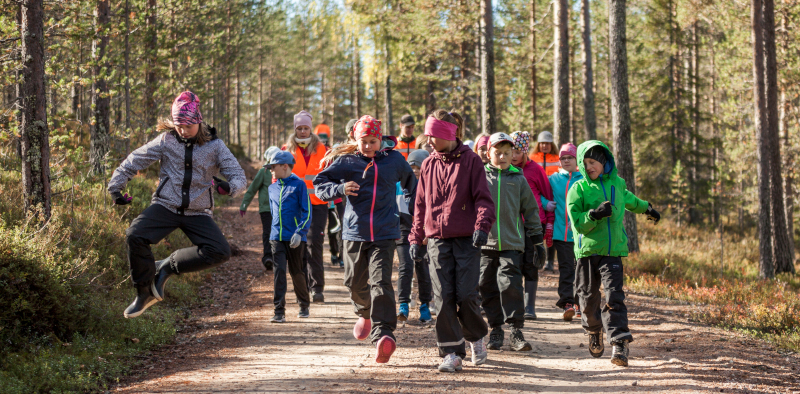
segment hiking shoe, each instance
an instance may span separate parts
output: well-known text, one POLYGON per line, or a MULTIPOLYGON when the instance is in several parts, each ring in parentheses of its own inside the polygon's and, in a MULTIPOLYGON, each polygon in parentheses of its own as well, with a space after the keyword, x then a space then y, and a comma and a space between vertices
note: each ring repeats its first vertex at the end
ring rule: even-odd
POLYGON ((563 320, 568 322, 572 320, 575 314, 575 310, 573 304, 567 303, 564 308, 563 316, 563 320))
POLYGON ((396 349, 396 343, 394 339, 387 335, 382 336, 376 345, 377 350, 376 363, 387 363, 392 355, 396 349))
POLYGON ((582 318, 582 316, 580 308, 578 304, 574 304, 573 307, 575 311, 575 318, 580 319, 582 318))
POLYGON ((408 303, 400 303, 398 312, 397 317, 398 321, 405 321, 408 319, 409 313, 409 307, 408 303))
POLYGON ((301 307, 297 317, 300 318, 309 318, 310 315, 308 306, 307 308, 306 306, 305 308, 301 307))
POLYGON ((453 353, 450 353, 445 356, 442 363, 439 365, 438 370, 441 372, 453 372, 462 370, 462 359, 453 353))
POLYGON ((488 357, 488 354, 486 346, 484 342, 484 338, 480 338, 479 340, 474 342, 470 342, 471 349, 472 353, 472 361, 473 365, 479 365, 484 364, 488 357))
POLYGON ((589 333, 589 352, 593 357, 598 358, 602 356, 604 352, 603 334, 601 330, 601 332, 589 333))
POLYGON ((526 341, 522 332, 520 328, 512 327, 510 337, 510 346, 512 350, 517 351, 528 351, 532 350, 532 346, 526 341))
POLYGON ((496 327, 492 329, 489 337, 489 341, 486 345, 486 348, 492 350, 499 350, 503 346, 504 338, 504 332, 501 327, 496 327))
POLYGON ((524 315, 523 316, 524 320, 537 320, 537 316, 533 307, 526 307, 524 311, 524 315))
POLYGON ((431 312, 427 303, 425 303, 420 305, 419 309, 420 315, 420 322, 424 323, 428 322, 432 320, 431 312))
POLYGON ((324 297, 323 293, 312 292, 312 302, 315 303, 324 303, 324 297))
POLYGON ((160 301, 152 294, 152 285, 150 284, 136 287, 137 293, 135 300, 125 309, 123 314, 125 318, 134 318, 140 316, 146 309, 160 301))
POLYGON ((266 271, 272 271, 273 269, 274 262, 273 259, 269 259, 269 258, 262 262, 262 263, 266 271))
POLYGON ((157 269, 154 280, 152 283, 151 291, 154 297, 159 301, 163 301, 165 294, 165 287, 166 283, 172 275, 176 274, 170 263, 172 259, 168 258, 156 262, 156 267, 157 269))
POLYGON ((612 354, 611 363, 620 366, 628 367, 629 345, 629 341, 624 340, 617 342, 613 343, 613 347, 612 354))
POLYGON ((430 302, 432 303, 428 304, 429 308, 429 313, 430 311, 431 316, 435 316, 438 314, 438 310, 436 305, 434 302, 430 302))
POLYGON ((354 327, 353 332, 354 337, 358 340, 365 340, 369 336, 371 329, 371 320, 361 317, 360 316, 354 327))
POLYGON ((544 271, 547 271, 554 272, 554 262, 552 261, 548 261, 544 268, 543 267, 544 271))
POLYGON ((275 314, 270 320, 271 323, 284 323, 286 322, 285 318, 283 314, 275 314))

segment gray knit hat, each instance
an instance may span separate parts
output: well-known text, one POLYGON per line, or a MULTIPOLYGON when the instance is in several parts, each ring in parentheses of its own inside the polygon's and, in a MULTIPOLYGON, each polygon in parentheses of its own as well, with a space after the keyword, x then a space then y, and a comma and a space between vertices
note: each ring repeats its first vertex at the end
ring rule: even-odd
POLYGON ((430 156, 430 155, 426 150, 422 149, 418 149, 408 154, 407 163, 410 165, 422 166, 422 162, 430 156))

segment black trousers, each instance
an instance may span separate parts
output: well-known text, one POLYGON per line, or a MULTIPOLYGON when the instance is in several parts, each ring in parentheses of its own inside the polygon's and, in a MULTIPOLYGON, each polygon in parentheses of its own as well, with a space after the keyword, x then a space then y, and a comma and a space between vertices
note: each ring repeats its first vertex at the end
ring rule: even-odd
POLYGON ((425 249, 421 248, 424 257, 421 261, 417 262, 411 259, 410 254, 410 244, 401 244, 397 246, 397 253, 399 262, 398 283, 398 303, 411 303, 411 287, 415 271, 419 287, 419 299, 421 304, 429 304, 433 297, 433 293, 429 268, 429 261, 427 253, 425 249))
POLYGON ((548 265, 552 265, 555 259, 556 249, 553 247, 549 247, 551 248, 546 248, 547 252, 547 263, 548 265))
POLYGON ((324 289, 324 268, 323 259, 324 233, 327 222, 328 208, 327 204, 321 204, 319 205, 312 205, 311 212, 311 223, 309 231, 307 235, 307 250, 304 258, 306 262, 307 268, 308 285, 310 290, 316 293, 322 293, 324 289))
POLYGON ((393 332, 396 328, 397 322, 395 296, 391 279, 394 253, 396 245, 394 240, 385 240, 369 242, 348 241, 344 240, 344 284, 350 291, 351 299, 356 315, 372 320, 372 328, 369 339, 372 343, 376 343, 381 337, 387 335, 394 339, 393 332))
POLYGON ((263 249, 262 264, 264 264, 268 261, 273 261, 273 254, 271 245, 269 240, 271 231, 272 221, 273 216, 272 216, 271 212, 260 212, 260 216, 262 225, 262 239, 263 249))
POLYGON ((341 253, 343 249, 342 240, 342 231, 335 233, 331 233, 331 230, 336 226, 336 222, 333 211, 338 214, 340 222, 343 218, 345 206, 344 202, 335 204, 335 210, 328 209, 328 226, 327 224, 329 246, 332 260, 337 258, 342 259, 341 253))
POLYGON ((558 290, 559 299, 556 304, 557 307, 563 308, 568 304, 575 304, 575 270, 576 264, 574 252, 574 242, 568 242, 553 240, 553 249, 556 251, 558 258, 559 281, 558 290))
POLYGON ((524 299, 523 278, 521 268, 522 251, 500 251, 481 249, 479 290, 482 300, 482 305, 491 328, 500 327, 505 323, 518 328, 524 328, 524 299))
POLYGON ((275 314, 285 314, 285 297, 287 290, 287 270, 292 279, 294 292, 298 303, 302 308, 306 308, 310 305, 310 300, 306 278, 305 266, 303 260, 303 256, 305 253, 305 242, 301 242, 301 245, 296 248, 289 248, 290 241, 270 241, 274 262, 274 308, 275 314))
POLYGON ((152 204, 133 220, 130 226, 126 231, 126 239, 131 278, 134 286, 142 286, 149 285, 154 279, 156 271, 155 260, 151 248, 151 244, 156 244, 165 238, 176 229, 181 229, 195 246, 174 251, 170 256, 180 273, 194 272, 214 267, 227 261, 231 256, 230 246, 221 231, 211 217, 206 215, 190 216, 179 215, 158 204, 152 204))
POLYGON ((625 295, 623 289, 624 274, 621 258, 606 256, 591 256, 578 259, 576 288, 582 314, 582 327, 589 332, 598 332, 604 328, 611 344, 624 340, 634 340, 628 328, 627 308, 624 303, 625 295), (601 308, 601 296, 599 288, 601 284, 604 288, 605 302, 601 308))
POLYGON ((466 357, 465 341, 474 342, 484 337, 488 332, 488 327, 481 315, 478 288, 480 273, 480 250, 472 245, 472 237, 460 237, 444 239, 429 239, 427 248, 430 261, 430 269, 435 301, 439 308, 435 328, 440 357, 453 352, 461 358, 466 357))

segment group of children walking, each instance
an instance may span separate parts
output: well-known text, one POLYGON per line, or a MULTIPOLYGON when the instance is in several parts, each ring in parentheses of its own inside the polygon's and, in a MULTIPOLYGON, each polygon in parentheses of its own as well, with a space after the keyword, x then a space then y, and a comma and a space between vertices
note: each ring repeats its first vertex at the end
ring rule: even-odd
MULTIPOLYGON (((443 373, 462 370, 468 342, 473 366, 486 362, 489 349, 500 349, 505 343, 504 323, 510 327, 509 346, 517 352, 531 349, 522 332, 525 320, 536 319, 534 306, 539 272, 547 259, 547 248, 555 249, 559 265, 558 305, 567 321, 577 315, 589 336, 589 354, 599 358, 604 352, 604 331, 613 347, 612 364, 628 366, 628 343, 632 341, 624 301, 622 260, 628 253, 622 218, 626 210, 641 213, 657 223, 661 216, 651 205, 629 192, 618 174, 612 153, 601 141, 586 141, 578 147, 566 142, 558 153, 558 169, 549 175, 527 154, 532 138, 526 131, 479 137, 473 149, 463 143, 464 123, 460 114, 437 109, 424 121, 424 142, 413 138, 413 117, 403 116, 402 155, 396 137, 384 135, 381 122, 367 115, 347 124, 348 142, 311 149, 318 140, 308 136, 312 116, 303 110, 295 116, 295 131, 287 145, 299 144, 294 152, 273 147, 263 154, 266 164, 257 174, 240 208, 242 217, 257 191, 264 232, 264 266, 274 269, 274 323, 284 322, 288 271, 300 309, 299 318, 309 317, 309 303, 322 301, 323 278, 312 275, 308 254, 321 255, 321 245, 307 248, 307 243, 322 239, 325 223, 314 216, 328 215, 331 202, 342 206, 340 252, 355 314, 354 338, 369 341, 375 346, 377 363, 387 363, 397 348, 396 325, 409 317, 413 272, 418 280, 420 321, 429 322, 436 313, 435 332, 443 373), (395 250, 400 261, 397 305, 392 277, 395 250), (296 167, 300 161, 305 175, 298 177, 296 167)), ((108 189, 117 204, 131 203, 123 188, 134 175, 156 161, 161 161, 160 183, 149 206, 126 231, 135 300, 124 312, 126 318, 136 317, 165 296, 165 282, 173 275, 209 268, 228 260, 231 249, 211 217, 214 191, 232 196, 244 191, 247 182, 240 166, 213 129, 202 122, 197 96, 187 91, 178 96, 172 106, 172 121, 159 124, 162 135, 131 153, 113 174, 108 189), (157 263, 149 247, 179 227, 196 246, 179 250, 157 263), (215 177, 219 171, 227 180, 215 177)))

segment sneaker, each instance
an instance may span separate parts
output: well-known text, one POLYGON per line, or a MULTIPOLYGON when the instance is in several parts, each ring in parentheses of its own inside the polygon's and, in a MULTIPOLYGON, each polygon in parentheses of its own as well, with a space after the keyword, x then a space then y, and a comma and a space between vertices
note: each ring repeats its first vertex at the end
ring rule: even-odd
POLYGON ((589 333, 589 352, 593 357, 598 358, 602 356, 604 352, 603 334, 601 330, 601 332, 589 333))
POLYGON ((272 271, 273 269, 274 262, 273 259, 269 259, 269 258, 262 262, 262 263, 266 271, 272 271))
POLYGON ((439 365, 438 370, 441 372, 453 372, 462 370, 462 359, 453 353, 450 353, 445 356, 442 363, 439 365))
POLYGON ((309 307, 303 308, 301 306, 300 311, 298 314, 298 318, 309 318, 310 314, 309 313, 309 307))
POLYGON ((432 316, 436 316, 438 313, 438 309, 435 303, 433 302, 427 305, 429 305, 429 311, 431 315, 432 316))
POLYGON ((125 318, 134 318, 140 316, 146 309, 160 301, 152 294, 152 287, 151 283, 146 285, 137 287, 137 294, 135 299, 125 310, 123 314, 125 318))
POLYGON ((492 329, 489 337, 489 341, 486 345, 486 348, 492 350, 499 350, 503 346, 504 338, 504 332, 501 327, 496 327, 492 329))
POLYGON ((425 303, 420 305, 419 309, 420 313, 420 322, 424 323, 428 322, 432 320, 431 312, 427 303, 425 303))
POLYGON ((363 318, 364 317, 360 317, 354 327, 353 332, 354 337, 358 340, 365 340, 369 336, 371 329, 371 320, 363 318))
POLYGON ((394 339, 387 335, 385 335, 377 342, 376 346, 377 350, 376 363, 387 363, 392 355, 396 349, 396 343, 394 339))
POLYGON ((544 269, 544 271, 547 271, 554 272, 554 262, 552 261, 548 261, 545 266, 544 269))
POLYGON ((517 351, 528 351, 532 350, 532 346, 526 341, 522 332, 520 328, 512 327, 510 337, 510 346, 512 350, 517 351))
POLYGON ((578 304, 574 304, 573 307, 575 311, 575 318, 580 319, 582 318, 582 316, 580 308, 578 304))
POLYGON ((271 323, 284 323, 286 322, 285 318, 283 314, 275 314, 270 320, 271 323))
POLYGON ((572 320, 575 314, 575 310, 573 306, 573 304, 567 303, 564 308, 563 316, 563 320, 568 322, 572 320))
POLYGON ((484 338, 482 338, 477 341, 470 343, 472 354, 472 361, 473 365, 479 365, 484 364, 488 357, 488 354, 486 346, 484 342, 484 338))
POLYGON ((628 367, 629 345, 629 341, 625 340, 613 343, 611 363, 620 366, 628 367))
POLYGON ((409 314, 409 307, 408 303, 400 303, 398 312, 397 317, 398 321, 407 321, 409 314))
POLYGON ((315 303, 324 303, 324 297, 323 293, 312 292, 312 302, 315 303))

